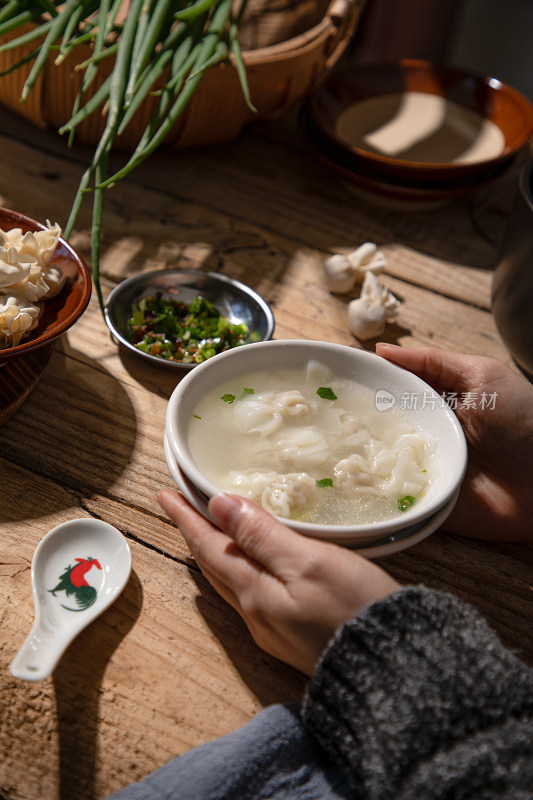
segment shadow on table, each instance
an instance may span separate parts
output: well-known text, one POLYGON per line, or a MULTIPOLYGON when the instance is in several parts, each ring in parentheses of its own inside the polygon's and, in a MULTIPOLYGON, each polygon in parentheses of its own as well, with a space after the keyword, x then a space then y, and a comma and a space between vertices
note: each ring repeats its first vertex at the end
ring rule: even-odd
POLYGON ((301 700, 306 678, 301 672, 264 652, 256 645, 241 618, 218 594, 196 568, 190 568, 190 573, 198 588, 200 593, 196 598, 196 602, 198 610, 226 652, 231 662, 245 683, 263 707, 278 703, 289 703, 301 700))
POLYGON ((172 369, 163 363, 161 366, 152 364, 136 356, 121 345, 117 345, 119 348, 119 355, 122 365, 132 378, 144 387, 149 392, 165 399, 168 399, 179 382, 188 374, 188 370, 172 369))
POLYGON ((132 571, 128 584, 113 606, 75 640, 62 658, 53 676, 56 699, 58 739, 59 745, 59 800, 96 800, 95 777, 98 771, 98 750, 101 688, 105 672, 115 650, 133 627, 141 611, 143 599, 142 586, 136 573, 132 571))
POLYGON ((2 478, 4 492, 0 508, 0 520, 20 520, 34 518, 36 507, 41 517, 78 504, 80 497, 89 497, 96 493, 106 494, 129 463, 136 439, 137 427, 136 414, 129 397, 118 379, 98 362, 71 348, 66 338, 56 348, 40 381, 24 404, 0 429, 0 452, 6 464, 2 478), (31 479, 31 492, 26 488, 31 479))

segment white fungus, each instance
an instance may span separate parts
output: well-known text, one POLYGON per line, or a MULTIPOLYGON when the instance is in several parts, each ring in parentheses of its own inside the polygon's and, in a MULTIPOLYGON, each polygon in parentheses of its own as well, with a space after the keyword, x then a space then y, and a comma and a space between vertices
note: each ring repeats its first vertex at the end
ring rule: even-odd
POLYGON ((56 296, 64 286, 65 280, 62 269, 51 262, 61 234, 61 229, 58 224, 52 225, 47 221, 47 227, 41 230, 24 233, 21 228, 15 228, 5 231, 0 229, 0 349, 15 346, 32 330, 37 326, 42 309, 41 300, 47 300, 56 296))

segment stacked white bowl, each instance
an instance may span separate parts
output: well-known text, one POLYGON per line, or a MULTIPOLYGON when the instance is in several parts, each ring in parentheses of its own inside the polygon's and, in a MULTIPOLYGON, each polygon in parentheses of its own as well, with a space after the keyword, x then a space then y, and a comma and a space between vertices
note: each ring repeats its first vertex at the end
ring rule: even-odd
MULTIPOLYGON (((198 467, 190 447, 189 432, 199 402, 219 386, 234 379, 237 385, 246 386, 249 374, 303 368, 311 362, 321 364, 337 378, 356 382, 374 393, 377 413, 388 413, 386 405, 400 405, 400 398, 411 397, 424 398, 424 403, 407 404, 403 412, 433 442, 431 480, 423 494, 409 511, 385 520, 344 525, 304 522, 298 519, 282 519, 285 524, 305 535, 356 548, 370 559, 385 556, 417 543, 440 527, 453 509, 466 468, 467 450, 465 438, 460 424, 452 410, 430 386, 412 374, 371 353, 346 346, 317 341, 277 340, 247 345, 216 356, 200 365, 186 375, 173 392, 167 407, 164 447, 168 467, 178 487, 193 506, 208 519, 208 500, 220 491, 198 467)), ((232 468, 231 455, 227 453, 228 469, 232 468)))

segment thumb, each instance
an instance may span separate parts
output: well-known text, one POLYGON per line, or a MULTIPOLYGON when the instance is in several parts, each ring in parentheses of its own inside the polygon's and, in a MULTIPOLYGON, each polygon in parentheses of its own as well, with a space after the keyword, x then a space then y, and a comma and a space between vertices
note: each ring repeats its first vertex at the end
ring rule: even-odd
POLYGON ((450 352, 431 347, 405 348, 387 343, 377 343, 376 348, 376 354, 408 370, 419 377, 438 391, 461 391, 468 387, 468 377, 473 371, 473 357, 450 352))

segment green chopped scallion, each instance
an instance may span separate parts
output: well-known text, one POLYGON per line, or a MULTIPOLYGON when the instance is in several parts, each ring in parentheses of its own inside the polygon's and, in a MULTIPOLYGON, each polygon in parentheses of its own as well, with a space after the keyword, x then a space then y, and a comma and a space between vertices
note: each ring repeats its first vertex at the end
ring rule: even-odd
POLYGON ((316 392, 319 397, 323 399, 330 400, 334 400, 338 399, 331 387, 319 387, 316 392))
POLYGON ((405 512, 415 504, 416 498, 410 495, 403 496, 405 497, 397 499, 397 505, 400 511, 405 512))
POLYGON ((197 296, 189 304, 158 293, 153 296, 143 298, 132 307, 129 322, 129 336, 132 343, 143 351, 167 360, 198 364, 222 352, 245 343, 248 339, 248 330, 246 324, 232 324, 212 303, 202 296, 197 296))
POLYGON ((74 51, 84 54, 79 45, 87 47, 91 56, 75 59, 77 73, 81 72, 81 84, 69 119, 59 129, 68 135, 70 144, 83 121, 104 119, 104 128, 95 147, 92 159, 79 184, 63 235, 68 240, 72 233, 84 199, 90 192, 97 197, 93 204, 91 246, 94 285, 102 313, 104 304, 100 283, 99 266, 105 190, 127 175, 161 146, 167 143, 169 134, 184 111, 208 69, 232 57, 246 105, 252 110, 245 69, 238 39, 239 26, 247 1, 218 0, 131 0, 128 4, 117 0, 8 0, 0 5, 0 53, 22 48, 26 53, 7 69, 8 73, 24 67, 24 83, 20 100, 26 102, 44 70, 51 75, 53 68, 74 51), (144 100, 152 96, 158 98, 146 124, 139 127, 132 153, 114 174, 108 175, 108 157, 116 141, 126 130, 138 129, 139 121, 135 112, 144 100), (118 12, 124 5, 129 13, 121 20, 118 12), (91 91, 98 82, 99 89, 91 91))

